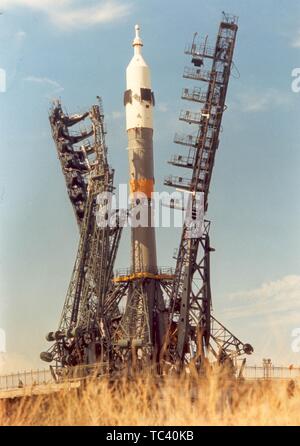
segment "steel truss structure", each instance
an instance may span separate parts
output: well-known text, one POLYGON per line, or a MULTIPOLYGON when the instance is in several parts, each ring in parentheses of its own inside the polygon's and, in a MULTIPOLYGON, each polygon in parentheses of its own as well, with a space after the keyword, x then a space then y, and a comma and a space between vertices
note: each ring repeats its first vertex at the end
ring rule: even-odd
POLYGON ((41 354, 41 358, 49 362, 56 361, 61 367, 95 363, 100 360, 104 362, 108 360, 108 350, 107 341, 111 335, 113 318, 119 318, 118 301, 120 290, 125 288, 124 284, 115 285, 112 280, 114 264, 119 244, 122 229, 117 211, 109 216, 103 215, 107 211, 113 188, 114 171, 109 167, 107 159, 107 148, 105 142, 104 117, 100 99, 99 104, 92 106, 89 111, 81 115, 68 116, 63 110, 60 101, 54 104, 50 114, 50 120, 53 136, 66 181, 68 191, 80 229, 80 237, 77 255, 58 330, 47 335, 47 340, 55 343, 48 351, 41 354), (70 133, 69 127, 82 122, 89 118, 91 129, 70 133))
POLYGON ((238 28, 237 17, 224 14, 220 25, 216 43, 214 47, 208 45, 207 39, 199 44, 195 42, 196 34, 192 44, 186 47, 185 54, 191 56, 192 68, 185 67, 183 78, 201 81, 206 84, 206 88, 183 88, 182 99, 195 103, 203 104, 200 112, 181 111, 179 119, 190 124, 197 124, 198 130, 196 135, 175 135, 175 143, 188 147, 188 154, 174 156, 169 164, 191 170, 191 177, 169 177, 165 179, 165 185, 189 192, 194 221, 184 224, 176 262, 175 278, 171 293, 169 333, 165 348, 170 362, 183 364, 192 360, 200 367, 211 352, 222 362, 226 359, 232 360, 239 355, 252 353, 252 346, 241 342, 211 315, 212 304, 210 278, 210 257, 211 249, 209 231, 211 222, 205 221, 202 231, 191 232, 190 223, 197 226, 198 199, 199 193, 203 195, 203 204, 205 213, 208 206, 208 196, 219 138, 223 114, 226 108, 225 102, 233 60, 233 56, 238 28), (203 68, 206 63, 211 64, 209 69, 203 68))
POLYGON ((220 363, 234 363, 237 357, 252 353, 253 349, 250 344, 243 343, 211 315, 212 304, 210 270, 210 256, 213 249, 210 242, 210 222, 199 216, 199 203, 203 204, 203 216, 207 213, 209 191, 221 127, 238 28, 237 17, 223 14, 215 46, 209 46, 207 39, 197 45, 195 36, 192 44, 186 47, 185 54, 191 56, 192 67, 185 68, 183 77, 205 83, 206 87, 183 88, 182 99, 202 106, 200 111, 181 111, 179 120, 198 126, 194 135, 175 135, 174 142, 187 148, 187 154, 174 156, 170 161, 172 165, 186 169, 192 173, 187 177, 167 177, 164 184, 188 192, 192 220, 184 223, 174 271, 157 268, 145 271, 136 269, 113 273, 113 269, 122 231, 121 216, 118 211, 107 212, 109 199, 114 189, 113 184, 114 172, 108 164, 103 111, 101 101, 83 114, 71 116, 64 112, 60 102, 54 103, 50 115, 51 129, 66 182, 68 192, 80 230, 80 237, 77 255, 58 330, 47 335, 47 340, 53 343, 49 350, 41 354, 41 358, 48 362, 56 361, 57 368, 64 370, 85 365, 102 364, 111 372, 155 363, 156 370, 174 369, 179 371, 191 362, 201 371, 211 355, 220 363), (81 127, 88 120, 89 128, 81 127))

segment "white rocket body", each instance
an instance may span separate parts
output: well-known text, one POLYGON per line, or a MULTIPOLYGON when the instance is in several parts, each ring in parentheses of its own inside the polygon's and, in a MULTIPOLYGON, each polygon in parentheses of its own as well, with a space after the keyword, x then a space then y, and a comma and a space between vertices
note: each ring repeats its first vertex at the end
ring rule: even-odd
POLYGON ((136 36, 133 42, 134 50, 134 54, 126 70, 126 85, 127 91, 131 91, 131 102, 127 102, 125 106, 126 108, 126 130, 137 128, 148 128, 153 129, 153 101, 149 102, 144 101, 141 97, 141 89, 150 90, 151 94, 151 81, 150 70, 143 57, 141 51, 143 44, 139 36, 139 28, 136 24, 136 36))
POLYGON ((128 146, 131 205, 132 210, 135 215, 141 211, 143 215, 147 214, 148 224, 137 227, 132 227, 132 267, 135 272, 143 272, 156 273, 157 269, 156 253, 155 230, 151 224, 153 217, 153 207, 150 202, 154 186, 153 143, 153 117, 154 95, 151 89, 151 81, 150 70, 143 57, 141 51, 143 44, 139 34, 139 27, 137 24, 135 28, 136 34, 133 42, 134 54, 126 70, 126 84, 127 88, 124 94, 124 102, 126 114, 126 127, 128 138, 128 146))

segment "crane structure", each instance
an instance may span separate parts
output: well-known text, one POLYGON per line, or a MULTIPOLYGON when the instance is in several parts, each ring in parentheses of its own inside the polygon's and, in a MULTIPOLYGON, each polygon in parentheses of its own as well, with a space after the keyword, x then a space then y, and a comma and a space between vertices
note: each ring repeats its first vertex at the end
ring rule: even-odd
MULTIPOLYGON (((184 69, 183 77, 202 83, 206 87, 183 88, 182 99, 201 107, 195 111, 181 111, 179 119, 197 127, 192 135, 175 134, 174 142, 187 148, 187 154, 174 156, 169 163, 190 172, 189 176, 165 178, 164 184, 185 192, 188 197, 187 206, 190 218, 184 222, 174 270, 158 267, 154 229, 151 225, 154 209, 152 198, 154 186, 153 139, 153 123, 152 114, 155 103, 150 77, 150 70, 143 57, 139 25, 135 26, 134 55, 126 71, 127 86, 124 95, 128 141, 130 208, 125 213, 111 207, 111 197, 114 192, 114 172, 108 164, 102 101, 81 115, 67 115, 59 100, 54 103, 50 113, 50 121, 53 137, 80 232, 78 251, 58 330, 48 333, 47 340, 52 343, 48 351, 41 353, 41 359, 50 363, 55 361, 57 374, 82 366, 97 365, 109 373, 122 370, 140 369, 154 365, 155 371, 181 370, 192 363, 200 372, 211 358, 221 364, 228 363, 235 366, 237 358, 253 353, 252 346, 241 341, 212 315, 212 298, 210 274, 210 256, 213 251, 210 241, 210 222, 206 219, 209 191, 220 134, 229 80, 232 70, 234 50, 238 28, 237 17, 223 13, 215 45, 210 47, 207 38, 198 44, 195 33, 192 44, 186 47, 185 54, 191 57, 191 66, 184 69), (129 269, 113 272, 124 223, 132 214, 139 215, 146 212, 148 224, 131 227, 131 265, 129 269), (89 120, 89 128, 82 126, 89 120)), ((176 207, 172 199, 169 206, 176 207)))

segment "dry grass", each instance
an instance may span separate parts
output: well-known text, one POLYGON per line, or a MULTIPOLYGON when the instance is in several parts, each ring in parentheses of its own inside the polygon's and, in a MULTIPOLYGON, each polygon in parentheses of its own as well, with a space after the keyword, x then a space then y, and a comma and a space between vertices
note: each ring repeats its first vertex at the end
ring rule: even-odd
POLYGON ((0 401, 0 425, 104 425, 108 426, 139 425, 180 425, 184 426, 193 425, 300 425, 300 390, 297 383, 273 381, 265 382, 247 382, 237 383, 214 376, 196 381, 186 377, 166 378, 158 380, 150 376, 139 375, 135 380, 122 379, 112 384, 106 379, 89 382, 78 391, 63 391, 59 393, 10 401, 0 401))

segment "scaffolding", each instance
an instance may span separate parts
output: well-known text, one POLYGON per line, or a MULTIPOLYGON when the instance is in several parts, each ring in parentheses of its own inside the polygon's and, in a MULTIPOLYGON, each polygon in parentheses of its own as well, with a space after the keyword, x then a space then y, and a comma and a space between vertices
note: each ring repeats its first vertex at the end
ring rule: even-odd
MULTIPOLYGON (((185 67, 183 74, 184 79, 195 80, 209 85, 203 87, 183 88, 181 97, 186 101, 203 104, 200 111, 185 110, 180 112, 179 120, 198 127, 197 136, 175 134, 174 142, 189 148, 188 155, 174 155, 168 163, 189 170, 193 173, 180 176, 168 176, 165 180, 164 184, 189 193, 192 198, 192 205, 195 216, 197 212, 197 193, 204 193, 204 212, 208 207, 208 198, 216 152, 219 145, 219 137, 232 64, 238 26, 237 17, 224 14, 219 29, 215 46, 208 45, 208 38, 198 44, 195 42, 196 32, 192 44, 186 45, 185 54, 191 56, 191 67, 185 67)), ((179 248, 176 257, 175 280, 172 285, 169 326, 169 336, 166 349, 166 356, 172 363, 187 363, 194 361, 200 369, 211 353, 222 363, 229 361, 234 362, 238 356, 253 353, 251 345, 243 343, 211 315, 212 300, 210 278, 210 255, 213 250, 210 243, 210 222, 206 221, 203 233, 192 237, 188 236, 189 226, 184 224, 179 248)))

